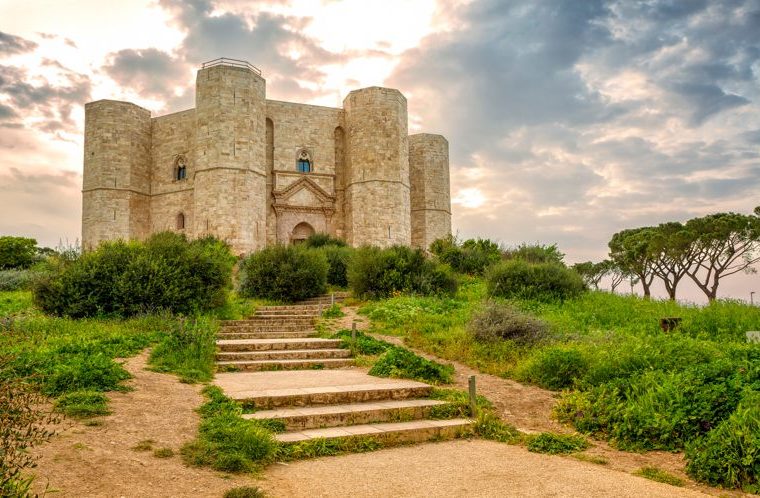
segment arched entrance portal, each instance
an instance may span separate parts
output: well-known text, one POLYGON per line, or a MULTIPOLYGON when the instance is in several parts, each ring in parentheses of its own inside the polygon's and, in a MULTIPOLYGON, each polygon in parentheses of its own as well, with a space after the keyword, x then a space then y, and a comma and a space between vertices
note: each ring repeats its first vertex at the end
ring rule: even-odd
POLYGON ((305 222, 301 222, 295 226, 292 233, 290 238, 292 244, 296 244, 305 241, 309 237, 315 233, 314 228, 309 224, 305 222))

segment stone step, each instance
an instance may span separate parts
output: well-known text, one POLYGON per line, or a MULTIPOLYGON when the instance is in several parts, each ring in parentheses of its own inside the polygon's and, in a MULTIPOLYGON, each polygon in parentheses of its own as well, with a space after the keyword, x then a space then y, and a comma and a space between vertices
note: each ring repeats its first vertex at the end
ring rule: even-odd
POLYGON ((327 359, 351 358, 351 354, 350 350, 344 349, 309 349, 297 350, 292 350, 245 351, 231 352, 221 352, 216 354, 216 362, 254 361, 275 360, 304 360, 327 359))
POLYGON ((298 312, 300 313, 296 313, 284 315, 264 313, 262 314, 256 313, 249 318, 241 321, 265 321, 272 320, 295 321, 310 321, 314 319, 316 315, 311 313, 298 312))
POLYGON ((230 327, 250 326, 271 325, 276 325, 278 321, 287 324, 292 322, 292 324, 300 325, 304 323, 310 324, 314 322, 315 317, 313 316, 292 318, 288 317, 268 317, 256 318, 255 315, 249 319, 241 320, 224 321, 219 325, 223 328, 230 327))
POLYGON ((314 324, 289 324, 285 325, 277 324, 253 324, 252 323, 234 326, 230 325, 220 327, 220 332, 258 331, 301 331, 305 329, 312 329, 314 324))
POLYGON ((223 332, 217 333, 217 340, 242 340, 265 339, 263 340, 274 339, 301 338, 311 338, 315 335, 315 331, 311 330, 294 330, 290 331, 259 331, 223 332))
POLYGON ((275 305, 271 306, 263 306, 256 308, 256 311, 294 311, 301 310, 309 312, 310 311, 318 310, 319 305, 275 305))
POLYGON ((332 440, 342 438, 350 438, 371 437, 389 445, 409 443, 416 443, 434 440, 452 439, 472 434, 473 421, 466 419, 452 419, 448 420, 421 420, 406 422, 368 424, 339 427, 312 429, 308 429, 296 432, 288 432, 280 433, 275 436, 278 441, 285 444, 292 444, 310 440, 321 439, 332 440))
POLYGON ((245 405, 259 409, 270 409, 284 407, 357 403, 375 401, 398 400, 416 398, 423 398, 430 395, 432 387, 426 384, 414 381, 396 380, 390 382, 375 382, 367 384, 353 384, 299 388, 271 389, 232 392, 227 394, 233 399, 245 405))
POLYGON ((251 414, 244 414, 243 418, 255 420, 273 419, 284 422, 286 431, 298 431, 306 429, 377 423, 397 421, 406 421, 423 419, 428 417, 433 406, 447 404, 443 401, 424 399, 408 399, 404 400, 389 400, 374 402, 334 405, 328 405, 261 410, 251 414))
POLYGON ((216 362, 217 370, 226 371, 234 370, 237 371, 261 371, 284 370, 302 370, 332 368, 338 368, 354 366, 354 358, 339 358, 337 359, 291 359, 267 360, 220 361, 216 362))
POLYGON ((311 308, 297 309, 257 309, 252 317, 271 316, 285 317, 296 316, 309 316, 311 317, 318 316, 320 306, 315 306, 311 308))
POLYGON ((263 338, 260 339, 217 340, 216 344, 221 352, 265 351, 274 350, 296 350, 319 349, 330 349, 339 347, 342 341, 338 339, 308 338, 263 338))

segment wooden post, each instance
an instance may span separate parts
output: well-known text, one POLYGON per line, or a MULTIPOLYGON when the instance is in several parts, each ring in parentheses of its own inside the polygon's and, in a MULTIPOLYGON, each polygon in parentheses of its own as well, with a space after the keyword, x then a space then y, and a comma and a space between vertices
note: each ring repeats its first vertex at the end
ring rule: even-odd
POLYGON ((356 321, 352 321, 352 342, 355 343, 356 341, 356 334, 357 330, 356 321))
POLYGON ((476 377, 473 375, 469 377, 469 391, 470 411, 473 418, 477 417, 477 411, 476 388, 476 377))
POLYGON ((335 302, 335 293, 333 293, 335 292, 331 293, 331 306, 334 306, 335 302))
POLYGON ((323 313, 323 306, 321 302, 319 303, 318 312, 318 316, 321 317, 323 313))

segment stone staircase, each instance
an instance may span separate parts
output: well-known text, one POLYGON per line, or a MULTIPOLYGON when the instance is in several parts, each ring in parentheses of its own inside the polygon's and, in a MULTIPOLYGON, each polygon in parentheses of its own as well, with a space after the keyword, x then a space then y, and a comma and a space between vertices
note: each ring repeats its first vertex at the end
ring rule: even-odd
POLYGON ((223 322, 218 336, 216 365, 219 372, 215 381, 231 398, 256 411, 243 417, 256 420, 270 419, 282 422, 286 430, 276 436, 282 443, 295 443, 312 439, 347 438, 369 436, 391 444, 453 438, 471 433, 472 421, 465 419, 431 420, 435 408, 446 403, 428 398, 433 387, 420 382, 372 377, 357 369, 342 369, 355 365, 350 350, 341 348, 341 341, 315 337, 314 325, 321 309, 345 298, 344 294, 323 296, 290 306, 261 306, 250 319, 223 322))

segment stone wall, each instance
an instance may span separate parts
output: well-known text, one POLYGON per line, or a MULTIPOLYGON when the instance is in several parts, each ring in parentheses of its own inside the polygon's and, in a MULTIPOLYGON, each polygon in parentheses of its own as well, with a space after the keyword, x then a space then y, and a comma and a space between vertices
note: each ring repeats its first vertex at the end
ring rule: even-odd
POLYGON ((409 160, 410 166, 412 245, 427 250, 432 242, 451 233, 450 183, 449 168, 448 142, 443 136, 431 134, 418 134, 409 136, 409 160))
POLYGON ((105 240, 143 238, 150 233, 150 214, 149 209, 150 179, 151 120, 149 111, 131 103, 108 100, 101 100, 85 105, 85 129, 82 226, 82 243, 85 248, 93 247, 105 240))
POLYGON ((351 92, 344 101, 346 132, 348 138, 345 201, 346 241, 355 246, 369 244, 388 246, 397 244, 411 245, 410 197, 406 99, 398 90, 376 87, 351 92))

